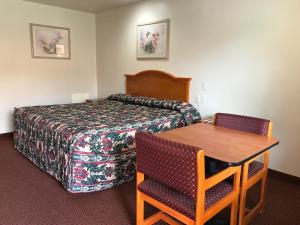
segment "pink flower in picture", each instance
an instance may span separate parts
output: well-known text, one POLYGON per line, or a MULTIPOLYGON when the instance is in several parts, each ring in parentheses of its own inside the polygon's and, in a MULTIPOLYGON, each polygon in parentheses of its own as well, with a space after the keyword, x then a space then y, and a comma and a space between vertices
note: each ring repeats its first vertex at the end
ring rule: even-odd
POLYGON ((146 24, 144 24, 138 25, 138 43, 137 47, 138 49, 137 54, 138 58, 167 58, 168 56, 168 52, 169 30, 169 21, 167 18, 166 20, 158 21, 146 24))

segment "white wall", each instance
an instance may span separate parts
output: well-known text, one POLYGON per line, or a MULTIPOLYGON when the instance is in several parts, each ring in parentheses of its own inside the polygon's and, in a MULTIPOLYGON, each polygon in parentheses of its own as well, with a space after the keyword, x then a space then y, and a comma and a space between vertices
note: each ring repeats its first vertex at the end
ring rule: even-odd
POLYGON ((134 73, 146 69, 161 69, 179 75, 192 77, 191 100, 194 104, 196 96, 202 93, 201 84, 203 80, 208 81, 208 89, 205 93, 208 100, 207 104, 198 105, 201 114, 205 117, 219 111, 269 118, 274 121, 274 135, 280 139, 280 146, 272 149, 270 167, 293 175, 300 176, 300 137, 300 107, 299 103, 300 69, 300 0, 256 0, 252 1, 240 0, 229 0, 225 1, 213 0, 152 0, 101 13, 96 16, 97 36, 98 95, 102 97, 117 92, 124 92, 124 73, 134 73), (170 59, 166 61, 136 61, 136 24, 170 18, 171 22, 170 43, 170 59))
POLYGON ((96 44, 95 15, 76 11, 53 7, 17 0, 0 0, 1 7, 0 8, 0 133, 12 131, 12 116, 13 108, 21 106, 66 103, 71 103, 72 93, 89 93, 90 97, 95 97, 97 93, 96 56, 96 44), (71 60, 41 59, 37 59, 31 58, 31 49, 30 42, 29 23, 35 23, 56 26, 67 27, 71 29, 71 60))

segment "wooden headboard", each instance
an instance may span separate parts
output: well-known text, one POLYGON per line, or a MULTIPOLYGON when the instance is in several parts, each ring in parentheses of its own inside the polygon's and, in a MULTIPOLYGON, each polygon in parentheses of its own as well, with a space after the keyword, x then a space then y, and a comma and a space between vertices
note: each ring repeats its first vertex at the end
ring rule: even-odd
POLYGON ((154 70, 147 70, 138 73, 134 75, 130 75, 126 74, 126 94, 134 96, 142 96, 153 97, 161 99, 165 99, 178 100, 182 101, 189 102, 190 82, 191 78, 177 77, 162 71, 154 70))

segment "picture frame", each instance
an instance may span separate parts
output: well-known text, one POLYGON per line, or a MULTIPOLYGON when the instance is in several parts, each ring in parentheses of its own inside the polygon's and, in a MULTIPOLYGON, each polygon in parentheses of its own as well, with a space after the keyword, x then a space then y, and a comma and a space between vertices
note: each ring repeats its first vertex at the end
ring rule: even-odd
POLYGON ((60 27, 45 25, 31 23, 29 24, 30 30, 31 50, 32 58, 60 59, 71 59, 71 55, 70 32, 69 28, 60 27))
POLYGON ((163 20, 155 21, 150 23, 140 24, 137 25, 137 60, 154 59, 169 59, 169 49, 170 23, 170 19, 165 19, 163 20))

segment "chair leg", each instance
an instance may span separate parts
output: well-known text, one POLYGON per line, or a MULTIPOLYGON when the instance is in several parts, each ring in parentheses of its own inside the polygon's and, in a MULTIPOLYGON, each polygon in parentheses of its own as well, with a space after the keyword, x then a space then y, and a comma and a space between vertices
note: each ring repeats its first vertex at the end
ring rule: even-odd
POLYGON ((238 208, 239 201, 240 187, 241 171, 241 167, 239 167, 237 173, 235 173, 234 178, 234 184, 235 198, 234 200, 231 204, 231 212, 230 221, 230 225, 235 225, 237 224, 238 208))
POLYGON ((263 173, 265 173, 262 179, 261 187, 261 191, 260 202, 261 206, 260 213, 263 213, 265 201, 266 185, 267 181, 268 169, 269 155, 269 151, 267 151, 264 155, 264 168, 265 172, 263 173))
POLYGON ((239 204, 240 202, 239 209, 239 219, 238 224, 241 225, 246 225, 245 223, 245 219, 246 213, 245 215, 246 202, 247 188, 247 184, 249 168, 249 164, 250 162, 248 161, 243 165, 242 172, 241 186, 240 191, 240 199, 239 204))
POLYGON ((247 194, 245 190, 242 187, 240 197, 239 213, 239 223, 237 224, 241 225, 245 225, 245 215, 246 199, 246 194, 247 194))
POLYGON ((238 196, 235 201, 231 203, 231 212, 230 221, 230 225, 235 225, 237 224, 237 220, 238 204, 238 196))
POLYGON ((144 181, 144 174, 140 172, 137 171, 136 180, 136 223, 137 225, 141 225, 144 224, 144 201, 141 195, 142 194, 138 189, 138 185, 142 182, 144 181))
POLYGON ((144 222, 144 201, 141 197, 141 192, 137 190, 136 201, 136 225, 142 225, 144 222))
POLYGON ((261 195, 260 199, 261 198, 260 202, 261 206, 260 213, 263 213, 265 200, 266 183, 267 179, 267 175, 266 175, 262 178, 261 191, 261 195))
POLYGON ((196 223, 194 224, 199 225, 204 225, 205 223, 204 216, 200 216, 196 219, 196 223))

